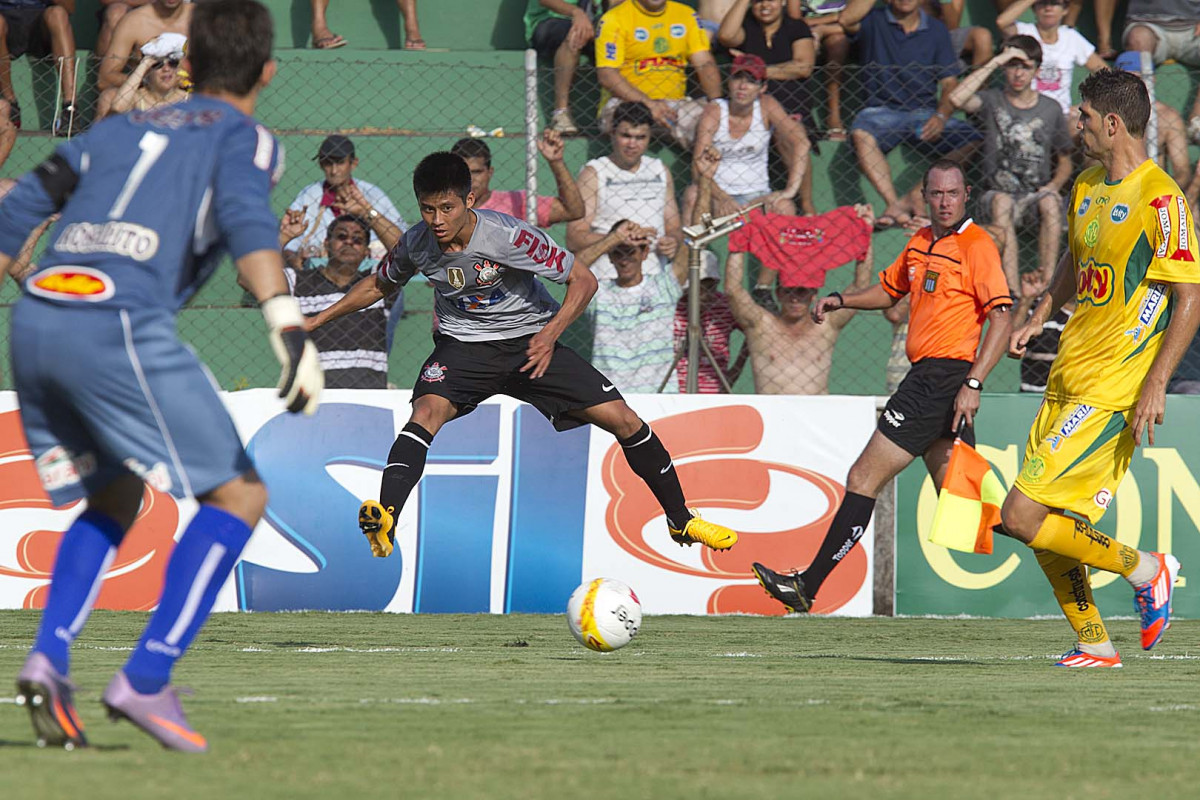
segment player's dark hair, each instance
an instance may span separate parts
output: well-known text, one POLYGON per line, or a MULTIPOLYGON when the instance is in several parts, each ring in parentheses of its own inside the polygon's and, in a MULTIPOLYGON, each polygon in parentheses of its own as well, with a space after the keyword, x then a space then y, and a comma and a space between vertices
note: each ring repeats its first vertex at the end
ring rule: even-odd
POLYGON ((1014 35, 1006 39, 1002 42, 1000 50, 1001 52, 1010 47, 1014 47, 1023 51, 1027 59, 1037 65, 1041 65, 1043 60, 1043 51, 1040 43, 1034 37, 1027 35, 1014 35))
POLYGON ((929 175, 935 170, 942 171, 946 171, 951 170, 956 171, 961 175, 964 187, 969 187, 969 185, 963 165, 955 160, 947 158, 940 158, 928 167, 922 179, 922 191, 927 188, 929 175))
POLYGON ((369 240, 370 236, 370 225, 361 217, 354 214, 346 213, 338 216, 329 224, 327 231, 327 239, 332 238, 335 228, 341 224, 347 223, 359 226, 364 234, 369 240))
POLYGON ((226 92, 239 96, 248 95, 258 83, 264 66, 271 60, 273 29, 271 17, 265 6, 255 0, 207 0, 196 4, 190 24, 187 48, 194 88, 200 92, 226 92))
POLYGON ((640 101, 625 101, 617 105, 612 118, 612 129, 615 131, 619 124, 623 122, 635 126, 653 126, 654 119, 648 107, 640 101))
POLYGON ((414 171, 413 178, 414 193, 419 202, 424 197, 448 193, 453 193, 465 201, 471 190, 471 178, 468 166, 463 158, 451 152, 442 151, 433 153, 423 158, 414 171))
POLYGON ((1114 113, 1121 119, 1130 135, 1140 139, 1144 136, 1150 113, 1150 102, 1147 88, 1139 75, 1119 69, 1106 68, 1093 73, 1083 81, 1079 88, 1081 99, 1089 103, 1094 110, 1102 116, 1114 113))
POLYGON ((483 158, 486 166, 491 167, 491 153, 490 149, 486 143, 479 139, 469 138, 462 138, 453 145, 450 152, 460 157, 465 160, 472 158, 483 158))

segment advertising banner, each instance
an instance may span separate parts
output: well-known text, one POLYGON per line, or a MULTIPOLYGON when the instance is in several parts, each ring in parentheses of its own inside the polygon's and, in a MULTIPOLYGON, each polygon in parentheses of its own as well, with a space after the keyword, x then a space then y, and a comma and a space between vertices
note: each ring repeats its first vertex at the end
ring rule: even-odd
MULTIPOLYGON (((993 555, 960 554, 926 542, 936 503, 936 491, 922 464, 916 462, 897 479, 896 614, 1018 617, 1061 614, 1033 554, 1025 545, 1003 536, 996 536, 993 555)), ((1200 488, 1196 477, 1200 472, 1200 397, 1168 396, 1165 424, 1156 428, 1154 446, 1145 442, 1135 451, 1130 468, 1097 527, 1101 531, 1139 549, 1173 552, 1185 566, 1173 600, 1173 612, 1180 617, 1200 617, 1200 592, 1187 581, 1187 564, 1200 564, 1200 488)), ((1026 439, 1041 400, 1039 395, 984 395, 976 429, 979 452, 990 461, 1007 489, 1021 469, 1026 439)), ((1126 581, 1111 573, 1092 572, 1096 603, 1106 615, 1132 615, 1132 593, 1126 581)))
MULTIPOLYGON (((758 560, 780 569, 808 565, 844 492, 844 476, 875 425, 872 397, 633 396, 629 402, 650 424, 670 451, 688 499, 703 515, 742 532, 738 546, 723 554, 671 542, 661 510, 645 485, 632 473, 612 435, 589 426, 558 434, 534 408, 500 397, 442 428, 431 449, 425 474, 399 519, 396 551, 388 559, 374 559, 355 522, 359 502, 376 495, 388 449, 410 413, 409 391, 328 391, 314 418, 284 414, 272 390, 251 390, 224 395, 227 407, 271 495, 266 514, 218 601, 218 610, 360 609, 405 612, 561 612, 571 591, 587 577, 614 577, 633 585, 648 613, 782 613, 754 580, 749 564, 758 560)), ((0 608, 41 608, 59 539, 83 505, 54 509, 45 497, 20 427, 16 396, 0 392, 0 608)), ((139 519, 122 545, 97 598, 99 608, 145 610, 154 607, 170 549, 197 507, 147 487, 139 519)), ((816 611, 847 615, 871 614, 873 529, 826 583, 816 611)))

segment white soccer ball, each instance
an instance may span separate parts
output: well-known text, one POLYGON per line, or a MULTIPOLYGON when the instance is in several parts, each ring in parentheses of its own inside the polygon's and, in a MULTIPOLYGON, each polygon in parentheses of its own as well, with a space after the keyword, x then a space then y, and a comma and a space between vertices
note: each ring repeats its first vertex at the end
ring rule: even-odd
POLYGON ((580 643, 592 650, 606 652, 618 649, 629 643, 637 633, 641 624, 642 614, 640 602, 632 589, 623 582, 606 578, 598 578, 582 584, 573 592, 568 602, 567 618, 571 632, 580 643))

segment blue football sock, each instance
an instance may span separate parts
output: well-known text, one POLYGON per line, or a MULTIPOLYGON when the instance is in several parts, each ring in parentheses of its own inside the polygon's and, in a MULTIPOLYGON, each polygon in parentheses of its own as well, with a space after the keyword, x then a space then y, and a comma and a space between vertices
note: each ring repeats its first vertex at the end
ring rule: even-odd
POLYGON ((69 667, 69 647, 84 625, 102 585, 103 578, 115 556, 125 532, 115 520, 97 511, 87 510, 80 515, 63 536, 56 556, 49 594, 33 649, 46 655, 59 673, 67 675, 69 667))
POLYGON ((218 593, 234 566, 252 531, 241 519, 213 506, 202 505, 178 542, 168 562, 162 595, 137 647, 123 669, 134 690, 146 694, 157 693, 168 683, 173 665, 185 652, 210 614, 218 593))

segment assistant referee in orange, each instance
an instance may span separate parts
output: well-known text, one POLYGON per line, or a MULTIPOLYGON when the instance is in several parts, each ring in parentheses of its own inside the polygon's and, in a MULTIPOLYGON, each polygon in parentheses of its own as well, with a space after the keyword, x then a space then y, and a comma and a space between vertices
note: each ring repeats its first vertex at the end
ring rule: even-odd
POLYGON ((965 215, 970 190, 960 164, 942 159, 931 166, 923 178, 923 192, 931 213, 932 224, 915 232, 898 258, 880 274, 880 283, 843 295, 836 292, 818 301, 812 316, 820 324, 827 313, 842 309, 881 309, 893 306, 906 295, 911 296, 907 355, 913 366, 886 407, 869 442, 848 473, 845 495, 813 562, 805 570, 791 574, 778 573, 759 563, 752 566, 766 592, 795 612, 809 612, 824 580, 860 539, 870 521, 879 491, 917 457, 922 457, 937 486, 941 485, 960 420, 964 421, 963 439, 974 444, 972 426, 986 377, 1006 351, 1012 325, 1010 295, 997 250, 989 235, 965 215))

